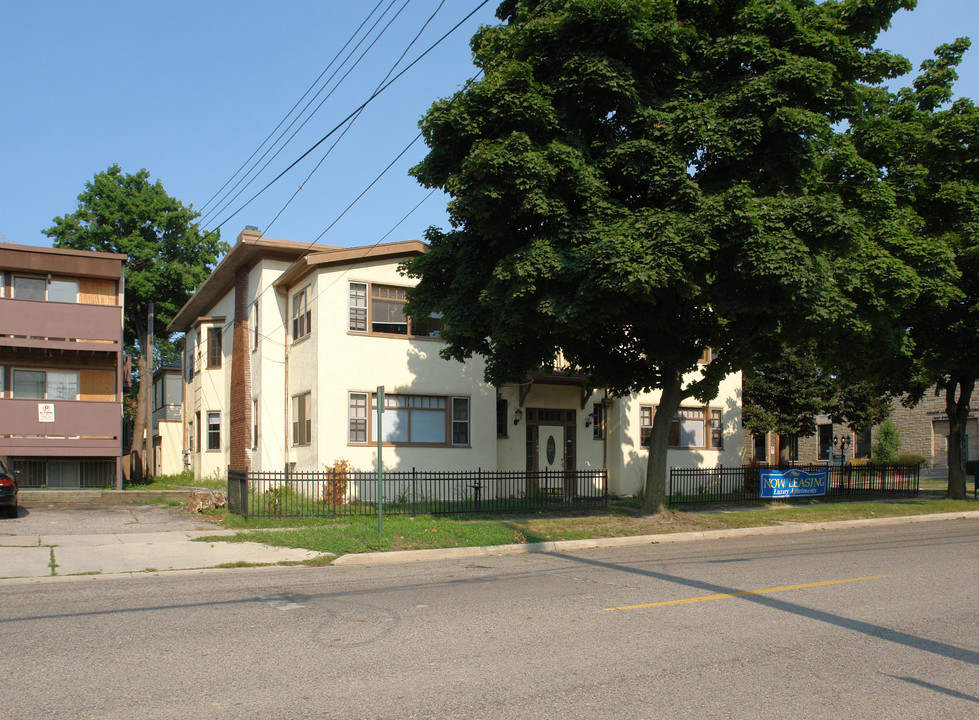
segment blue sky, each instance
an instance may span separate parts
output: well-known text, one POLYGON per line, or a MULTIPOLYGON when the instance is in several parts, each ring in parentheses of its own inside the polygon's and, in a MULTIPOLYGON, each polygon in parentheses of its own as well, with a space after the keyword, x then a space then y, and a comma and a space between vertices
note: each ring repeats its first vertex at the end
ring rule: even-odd
MULTIPOLYGON (((311 176, 332 141, 327 141, 269 190, 231 217, 250 198, 368 98, 435 10, 441 0, 382 0, 370 23, 391 5, 379 28, 405 6, 371 50, 253 184, 234 200, 219 191, 302 97, 374 7, 376 0, 354 3, 335 0, 292 0, 286 3, 219 0, 196 2, 0 0, 0 22, 5 30, 0 49, 0 83, 4 98, 0 123, 0 240, 26 245, 51 245, 41 231, 52 225, 53 217, 72 212, 85 182, 115 162, 128 174, 145 167, 171 195, 205 213, 202 226, 210 230, 222 223, 222 237, 231 243, 245 225, 256 225, 269 237, 346 246, 422 238, 426 226, 446 226, 445 197, 420 188, 406 171, 426 153, 419 139, 348 212, 344 210, 416 138, 418 120, 434 99, 452 94, 474 74, 467 41, 479 25, 493 22, 498 0, 491 0, 371 104, 311 176)), ((939 44, 967 34, 977 43, 961 66, 957 94, 979 99, 979 3, 975 0, 921 0, 914 13, 900 12, 879 46, 906 55, 916 68, 939 44)), ((402 68, 480 5, 481 0, 446 0, 398 67, 402 68)))

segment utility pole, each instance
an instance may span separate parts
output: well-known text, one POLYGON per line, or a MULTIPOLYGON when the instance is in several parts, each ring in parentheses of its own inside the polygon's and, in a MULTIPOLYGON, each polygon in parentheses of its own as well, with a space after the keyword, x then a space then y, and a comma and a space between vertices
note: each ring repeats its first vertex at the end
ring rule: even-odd
POLYGON ((153 405, 152 401, 153 393, 153 348, 154 326, 154 302, 149 302, 146 341, 144 345, 144 366, 147 376, 140 379, 141 385, 141 394, 145 409, 144 415, 145 425, 145 438, 143 462, 143 477, 147 480, 152 477, 153 467, 152 455, 153 451, 153 405))

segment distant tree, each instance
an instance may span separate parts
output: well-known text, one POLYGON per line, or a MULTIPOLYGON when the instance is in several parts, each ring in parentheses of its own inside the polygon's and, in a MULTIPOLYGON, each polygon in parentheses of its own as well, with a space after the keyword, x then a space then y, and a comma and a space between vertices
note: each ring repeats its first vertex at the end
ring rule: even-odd
MULTIPOLYGON (((892 397, 887 388, 865 379, 855 380, 845 375, 822 368, 816 356, 815 342, 808 341, 799 347, 785 347, 771 359, 745 371, 743 376, 742 421, 744 427, 754 434, 774 432, 784 439, 789 435, 810 436, 816 432, 816 416, 825 414, 834 422, 850 426, 854 431, 866 429, 883 421, 889 415, 892 397)), ((780 462, 787 461, 787 443, 782 443, 780 462)))
POLYGON ((445 358, 486 357, 487 379, 495 385, 520 380, 530 370, 550 363, 559 348, 575 368, 617 395, 657 388, 661 393, 651 432, 643 511, 654 512, 665 503, 669 428, 683 399, 711 400, 726 373, 754 366, 782 344, 809 335, 898 352, 905 338, 892 321, 923 287, 914 263, 941 265, 928 240, 912 236, 872 165, 858 156, 840 124, 862 112, 866 86, 909 70, 907 61, 872 47, 897 8, 912 8, 914 0, 700 0, 507 0, 496 13, 505 24, 480 28, 472 41, 474 60, 485 76, 451 98, 437 101, 420 122, 430 153, 412 172, 421 184, 449 192, 450 230, 428 229, 429 252, 406 265, 420 283, 410 294, 408 314, 444 313, 445 358), (707 347, 716 351, 710 365, 697 366, 707 347))
MULTIPOLYGON (((816 416, 824 411, 829 381, 816 362, 811 350, 787 347, 767 361, 761 361, 752 368, 744 371, 742 381, 742 423, 744 428, 757 435, 775 432, 781 439, 790 436, 810 436, 816 432, 816 416)), ((788 443, 782 443, 779 462, 787 461, 788 443)))
MULTIPOLYGON (((196 222, 198 213, 167 194, 159 180, 151 184, 149 172, 143 169, 132 175, 125 173, 114 163, 106 171, 97 173, 78 197, 78 207, 73 213, 54 218, 54 225, 42 232, 54 241, 54 247, 127 254, 128 258, 125 270, 124 340, 128 351, 136 357, 139 384, 152 382, 153 360, 142 351, 146 344, 150 302, 155 306, 154 336, 162 342, 164 351, 170 339, 165 327, 195 289, 209 274, 220 254, 227 250, 218 233, 202 233, 196 222)), ((151 410, 138 401, 135 414, 135 437, 141 437, 145 414, 151 410)), ((145 438, 144 463, 148 463, 150 438, 145 438)))
POLYGON ((880 426, 878 430, 877 438, 873 445, 872 452, 872 458, 874 462, 884 464, 895 463, 900 450, 901 439, 899 430, 890 419, 886 419, 880 426))
POLYGON ((945 243, 954 256, 950 264, 955 270, 953 302, 942 304, 919 301, 906 316, 913 362, 905 368, 905 383, 911 386, 913 400, 933 386, 945 396, 946 414, 949 422, 948 497, 965 499, 964 451, 970 404, 979 373, 979 163, 976 158, 979 141, 979 109, 970 99, 952 99, 957 67, 970 44, 966 38, 938 47, 934 58, 924 62, 912 86, 893 94, 881 89, 869 97, 868 112, 854 124, 854 140, 861 153, 875 163, 901 204, 913 209, 916 234, 945 243))

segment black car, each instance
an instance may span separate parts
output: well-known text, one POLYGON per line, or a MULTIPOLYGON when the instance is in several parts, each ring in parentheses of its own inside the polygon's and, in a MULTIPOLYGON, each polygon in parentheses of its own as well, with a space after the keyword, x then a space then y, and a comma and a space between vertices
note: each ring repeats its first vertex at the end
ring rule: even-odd
POLYGON ((14 477, 13 473, 9 471, 1 459, 0 462, 0 508, 5 508, 9 518, 17 518, 17 507, 18 487, 14 477))

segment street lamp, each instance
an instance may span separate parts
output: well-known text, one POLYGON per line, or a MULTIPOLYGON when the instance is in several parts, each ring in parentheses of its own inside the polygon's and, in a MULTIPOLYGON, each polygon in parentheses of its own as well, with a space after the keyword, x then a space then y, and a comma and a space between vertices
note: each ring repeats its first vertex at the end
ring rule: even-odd
POLYGON ((851 441, 850 435, 845 435, 841 437, 834 435, 833 440, 834 449, 839 446, 841 457, 841 464, 845 466, 846 465, 845 452, 851 441))

